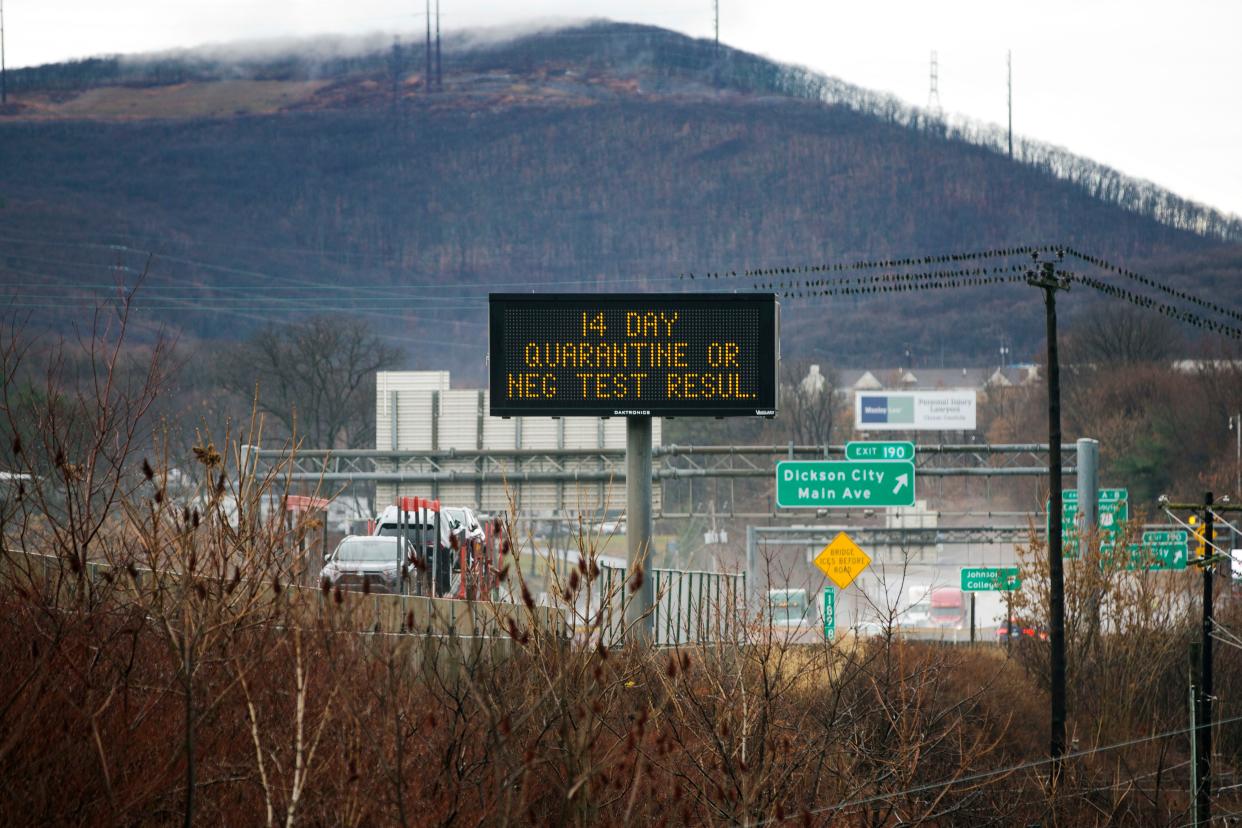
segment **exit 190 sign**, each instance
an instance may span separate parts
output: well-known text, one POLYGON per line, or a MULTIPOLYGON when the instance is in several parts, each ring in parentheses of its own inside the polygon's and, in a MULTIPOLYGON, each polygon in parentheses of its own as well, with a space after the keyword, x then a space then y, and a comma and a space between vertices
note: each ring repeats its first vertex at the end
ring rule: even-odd
POLYGON ((845 449, 845 458, 850 460, 914 461, 915 449, 913 442, 903 441, 856 441, 847 443, 845 449))

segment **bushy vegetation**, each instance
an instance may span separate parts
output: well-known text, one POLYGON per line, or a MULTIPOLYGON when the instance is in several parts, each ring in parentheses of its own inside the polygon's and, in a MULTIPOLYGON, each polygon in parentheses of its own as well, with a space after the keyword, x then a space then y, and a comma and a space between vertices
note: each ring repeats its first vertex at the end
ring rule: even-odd
MULTIPOLYGON (((239 470, 240 444, 262 441, 260 418, 220 434, 197 433, 180 446, 176 424, 153 422, 170 354, 160 346, 137 358, 123 347, 124 315, 119 329, 102 322, 83 352, 57 348, 41 368, 15 333, 0 346, 0 418, 8 477, 0 510, 0 640, 6 655, 0 671, 0 818, 7 824, 327 823, 338 824, 593 824, 1180 825, 1186 820, 1185 644, 1195 634, 1192 576, 1131 573, 1088 555, 1068 567, 1073 754, 1053 785, 1046 756, 1045 643, 1025 636, 1009 650, 904 643, 888 626, 873 638, 797 644, 761 623, 761 613, 743 609, 738 638, 671 650, 602 647, 602 613, 576 598, 595 586, 598 569, 589 535, 579 540, 582 562, 554 573, 554 615, 536 606, 521 574, 530 545, 505 525, 506 581, 516 603, 460 603, 454 613, 480 619, 467 630, 420 605, 420 616, 379 612, 371 595, 297 587, 309 563, 299 551, 314 522, 260 509, 266 492, 282 490, 281 469, 260 480, 239 470)), ((1234 695, 1242 662, 1228 647, 1220 655, 1218 773, 1232 774, 1241 758, 1234 695)), ((1015 613, 1036 627, 1047 614, 1040 546, 1031 544, 1015 613)), ((1219 617, 1225 631, 1242 621, 1235 604, 1226 602, 1219 617)), ((1236 790, 1226 787, 1216 799, 1221 810, 1234 807, 1236 790)), ((616 588, 634 590, 643 574, 616 588)))

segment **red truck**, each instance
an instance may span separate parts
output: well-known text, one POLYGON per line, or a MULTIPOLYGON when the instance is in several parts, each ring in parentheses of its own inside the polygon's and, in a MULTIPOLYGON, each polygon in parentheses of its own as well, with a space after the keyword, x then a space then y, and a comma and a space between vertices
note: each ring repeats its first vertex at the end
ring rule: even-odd
POLYGON ((944 628, 962 629, 967 622, 967 609, 963 594, 959 588, 947 586, 932 588, 930 602, 929 621, 932 626, 944 628))

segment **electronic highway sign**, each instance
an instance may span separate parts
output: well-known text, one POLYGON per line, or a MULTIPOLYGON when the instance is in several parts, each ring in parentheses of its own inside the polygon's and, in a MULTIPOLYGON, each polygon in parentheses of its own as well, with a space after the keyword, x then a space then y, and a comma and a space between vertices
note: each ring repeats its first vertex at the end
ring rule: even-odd
POLYGON ((490 294, 489 335, 490 414, 500 416, 774 416, 777 408, 777 364, 779 357, 779 308, 774 294, 490 294))

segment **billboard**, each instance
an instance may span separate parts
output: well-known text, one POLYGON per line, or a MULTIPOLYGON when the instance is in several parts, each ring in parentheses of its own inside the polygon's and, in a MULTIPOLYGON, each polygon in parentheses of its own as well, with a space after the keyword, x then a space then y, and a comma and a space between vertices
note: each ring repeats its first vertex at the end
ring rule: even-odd
POLYGON ((492 294, 489 298, 489 342, 490 413, 494 416, 774 416, 777 406, 777 364, 779 357, 779 308, 774 294, 492 294))
POLYGON ((886 430, 909 431, 925 430, 942 431, 970 431, 976 429, 976 393, 972 390, 955 391, 901 392, 879 392, 859 391, 855 393, 855 429, 859 431, 877 431, 886 430))

